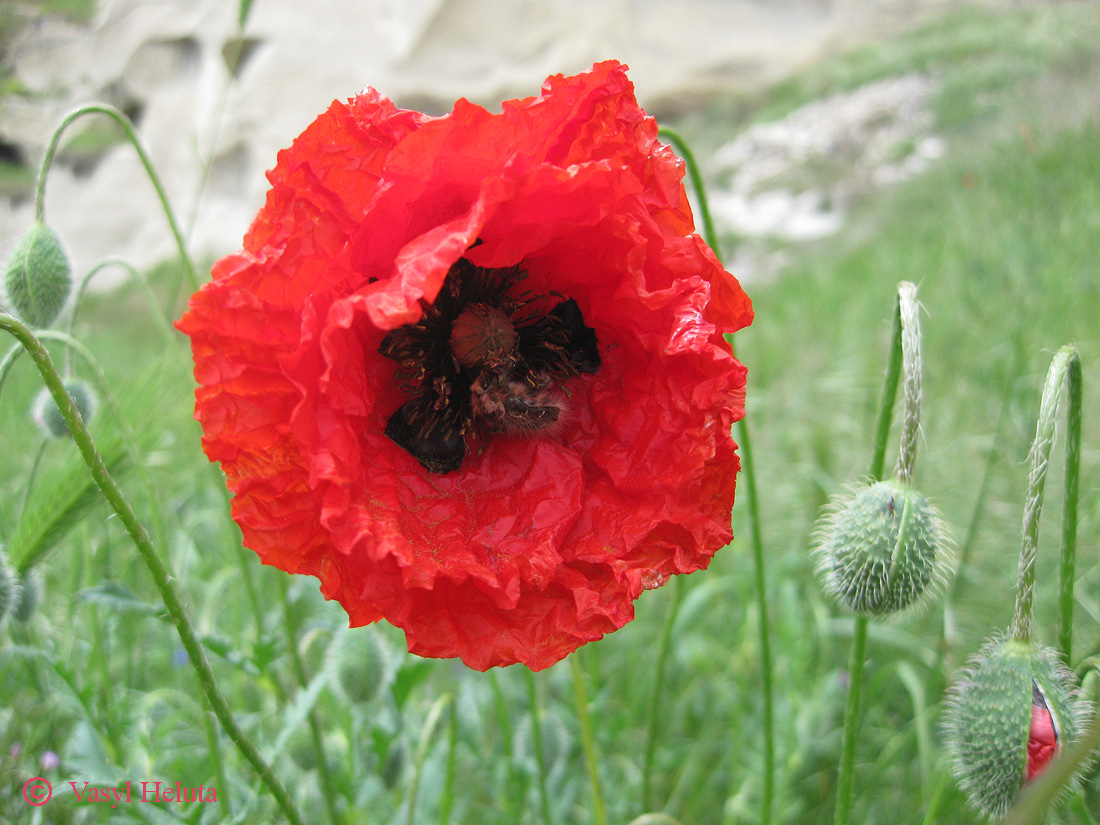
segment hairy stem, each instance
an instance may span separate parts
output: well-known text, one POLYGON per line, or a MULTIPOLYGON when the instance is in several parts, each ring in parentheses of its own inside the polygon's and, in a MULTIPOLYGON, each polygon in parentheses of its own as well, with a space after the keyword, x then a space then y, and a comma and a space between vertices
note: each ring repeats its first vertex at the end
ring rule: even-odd
MULTIPOLYGON (((1071 360, 1076 359, 1076 352, 1070 347, 1065 347, 1055 355, 1048 371, 1041 400, 1035 438, 1029 454, 1029 478, 1023 518, 1023 538, 1018 568, 1016 605, 1011 630, 1012 637, 1018 641, 1029 642, 1032 636, 1034 587, 1039 528, 1047 472, 1055 435, 1056 418, 1062 389, 1071 360)), ((1076 525, 1074 520, 1074 538, 1076 525)))
POLYGON ((98 451, 45 347, 29 328, 6 313, 0 313, 0 328, 12 334, 23 346, 34 361, 60 410, 95 482, 120 520, 149 570, 154 583, 158 589, 196 673, 200 687, 227 734, 270 791, 292 825, 303 825, 301 817, 285 787, 251 741, 238 725, 226 700, 219 690, 211 667, 182 602, 173 578, 157 553, 148 533, 114 479, 109 473, 98 451))

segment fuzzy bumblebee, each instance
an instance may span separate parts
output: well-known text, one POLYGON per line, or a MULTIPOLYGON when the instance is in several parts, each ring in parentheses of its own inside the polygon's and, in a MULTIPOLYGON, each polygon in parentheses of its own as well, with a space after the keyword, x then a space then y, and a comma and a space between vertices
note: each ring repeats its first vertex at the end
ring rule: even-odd
POLYGON ((953 567, 954 557, 948 535, 938 512, 923 495, 895 479, 859 486, 847 493, 836 497, 826 507, 815 531, 814 554, 817 572, 827 592, 841 604, 864 616, 882 616, 896 613, 918 605, 942 591, 953 567))

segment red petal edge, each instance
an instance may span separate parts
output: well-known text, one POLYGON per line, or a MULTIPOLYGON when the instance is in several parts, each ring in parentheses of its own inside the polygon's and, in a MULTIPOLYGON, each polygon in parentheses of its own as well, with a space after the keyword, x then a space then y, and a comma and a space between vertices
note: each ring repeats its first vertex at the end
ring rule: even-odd
POLYGON ((204 451, 227 473, 234 516, 251 548, 269 565, 318 577, 325 597, 341 601, 354 627, 383 618, 405 630, 410 651, 424 656, 457 657, 478 670, 522 661, 536 671, 629 622, 642 588, 707 566, 714 553, 731 540, 730 517, 739 463, 729 429, 744 413, 745 372, 725 337, 752 322, 751 301, 697 234, 683 185, 684 165, 657 138, 657 125, 638 105, 624 65, 609 60, 578 76, 548 78, 540 97, 507 101, 497 115, 462 100, 443 118, 400 110, 373 89, 329 108, 277 159, 267 200, 245 238, 243 250, 219 261, 177 326, 192 339, 204 451), (598 374, 572 379, 569 416, 550 436, 528 439, 496 437, 454 473, 433 476, 383 435, 386 421, 403 400, 390 363, 376 352, 386 331, 419 319, 421 302, 434 300, 451 265, 464 254, 481 267, 521 265, 529 272, 523 289, 573 297, 598 336, 603 362, 598 374))

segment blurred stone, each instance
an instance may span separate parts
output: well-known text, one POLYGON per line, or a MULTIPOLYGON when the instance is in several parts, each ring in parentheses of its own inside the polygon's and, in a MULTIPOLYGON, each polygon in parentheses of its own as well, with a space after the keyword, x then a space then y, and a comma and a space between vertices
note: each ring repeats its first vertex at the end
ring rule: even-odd
MULTIPOLYGON (((494 109, 502 98, 535 95, 547 74, 577 72, 611 56, 629 64, 640 102, 658 115, 679 112, 712 94, 774 81, 827 52, 897 27, 922 13, 957 3, 943 0, 683 0, 554 0, 364 0, 355 4, 337 0, 256 0, 243 33, 237 27, 237 4, 221 0, 104 0, 88 28, 46 18, 27 28, 9 52, 17 80, 28 93, 3 100, 0 139, 37 165, 54 127, 76 105, 106 99, 126 107, 138 120, 139 132, 183 224, 192 252, 199 259, 211 259, 236 249, 267 191, 264 171, 274 165, 276 154, 329 104, 371 84, 403 106, 441 114, 461 95, 494 109)), ((105 257, 120 256, 142 269, 175 256, 174 243, 159 205, 132 148, 122 143, 108 147, 83 177, 60 163, 51 171, 46 200, 48 220, 66 242, 78 276, 105 257)), ((0 249, 24 232, 33 220, 33 204, 0 197, 0 249)))

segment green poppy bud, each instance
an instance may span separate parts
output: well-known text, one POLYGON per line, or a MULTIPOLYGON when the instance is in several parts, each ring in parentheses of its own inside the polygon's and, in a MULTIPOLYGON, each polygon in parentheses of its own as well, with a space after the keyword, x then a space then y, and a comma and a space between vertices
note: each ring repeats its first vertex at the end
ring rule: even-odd
MULTIPOLYGON (((70 432, 58 406, 49 390, 45 388, 39 392, 35 400, 32 411, 34 421, 48 438, 62 438, 68 436, 70 432)), ((97 405, 96 395, 89 385, 81 380, 65 381, 65 387, 70 394, 83 421, 88 424, 94 415, 97 405)))
POLYGON ((1072 672, 1063 665, 1053 648, 1000 636, 987 643, 969 665, 949 694, 943 726, 945 743, 954 776, 974 807, 994 819, 1005 815, 1023 784, 1041 774, 1055 755, 1081 735, 1088 704, 1078 697, 1072 672))
POLYGON ((71 265, 57 235, 45 223, 37 222, 22 236, 12 253, 5 270, 5 287, 9 299, 19 316, 33 327, 48 327, 55 322, 69 298, 72 288, 71 265))
POLYGON ((817 571, 825 588, 839 603, 860 614, 874 616, 893 614, 919 604, 941 591, 952 570, 953 556, 947 532, 937 511, 923 495, 895 480, 859 486, 849 493, 834 498, 826 508, 815 531, 814 553, 817 571))
POLYGON ((340 691, 348 701, 355 703, 367 703, 373 700, 387 682, 390 675, 392 656, 388 646, 371 627, 348 629, 330 647, 331 654, 334 658, 335 680, 340 691))

